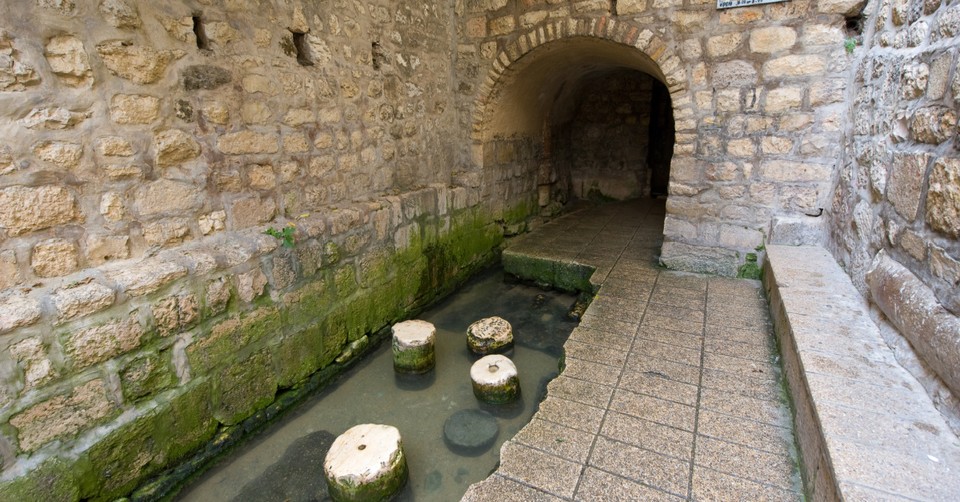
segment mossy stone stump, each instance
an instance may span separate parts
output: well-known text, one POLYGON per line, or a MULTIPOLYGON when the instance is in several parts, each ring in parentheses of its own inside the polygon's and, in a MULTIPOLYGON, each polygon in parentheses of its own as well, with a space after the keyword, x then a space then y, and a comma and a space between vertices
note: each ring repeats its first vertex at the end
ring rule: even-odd
POLYGON ((503 404, 513 401, 520 395, 520 385, 516 365, 506 356, 494 354, 483 357, 473 364, 470 371, 474 395, 480 400, 492 404, 503 404))
POLYGON ((324 471, 330 495, 334 501, 364 501, 387 500, 400 491, 407 481, 408 471, 400 434, 395 427, 377 424, 362 424, 353 427, 342 434, 332 444, 325 458, 324 471))
POLYGON ((494 316, 477 321, 471 324, 467 330, 467 343, 470 350, 477 354, 483 355, 496 353, 506 351, 513 346, 513 338, 512 327, 509 322, 502 318, 494 316))
POLYGON ((435 368, 435 336, 436 330, 433 324, 420 320, 409 320, 395 324, 392 328, 392 345, 394 369, 398 372, 416 374, 425 373, 435 368))

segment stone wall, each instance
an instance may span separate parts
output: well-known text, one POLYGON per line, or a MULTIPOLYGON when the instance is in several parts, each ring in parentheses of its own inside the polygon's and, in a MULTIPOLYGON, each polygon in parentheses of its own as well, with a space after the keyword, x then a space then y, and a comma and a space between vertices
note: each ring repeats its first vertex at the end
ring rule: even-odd
MULTIPOLYGON (((672 268, 735 275, 748 254, 768 242, 795 238, 795 226, 809 226, 805 216, 830 207, 832 183, 839 167, 845 76, 854 57, 844 51, 844 14, 863 5, 855 1, 805 0, 717 11, 714 2, 562 0, 457 2, 458 57, 457 74, 461 114, 472 116, 472 162, 465 175, 498 167, 486 165, 487 151, 502 142, 524 139, 541 154, 523 169, 540 170, 545 153, 558 147, 548 134, 550 122, 576 100, 569 97, 589 72, 623 69, 643 71, 664 83, 669 91, 676 126, 662 262, 672 268)), ((559 177, 555 173, 539 179, 541 196, 545 182, 559 177)), ((551 198, 540 196, 540 205, 547 205, 551 198)))
POLYGON ((866 9, 859 44, 852 50, 856 59, 855 71, 848 77, 849 128, 846 132, 844 165, 833 203, 832 249, 861 291, 884 309, 876 308, 877 320, 884 324, 889 320, 896 329, 886 329, 888 341, 896 347, 903 362, 922 378, 939 402, 960 410, 955 398, 942 391, 940 378, 960 393, 960 379, 950 375, 957 370, 938 361, 960 358, 960 319, 960 171, 960 163, 957 121, 960 110, 960 73, 957 68, 960 39, 960 8, 955 2, 890 0, 871 2, 866 9), (906 322, 911 315, 919 315, 925 322, 906 322), (921 305, 923 312, 910 314, 921 305), (868 272, 875 276, 868 285, 868 272))
POLYGON ((580 101, 575 107, 569 122, 561 125, 561 134, 555 134, 553 158, 562 159, 565 166, 559 167, 570 171, 572 196, 582 199, 598 199, 611 198, 619 200, 650 196, 650 169, 647 163, 654 78, 639 72, 622 70, 586 78, 580 93, 580 101))
POLYGON ((0 25, 0 188, 0 500, 114 499, 208 444, 215 444, 320 370, 330 375, 361 353, 369 334, 413 313, 494 258, 503 233, 476 187, 450 185, 458 163, 457 112, 453 104, 450 8, 444 5, 389 1, 304 3, 239 0, 224 2, 176 2, 8 0, 0 25), (290 242, 263 234, 290 229, 290 242))

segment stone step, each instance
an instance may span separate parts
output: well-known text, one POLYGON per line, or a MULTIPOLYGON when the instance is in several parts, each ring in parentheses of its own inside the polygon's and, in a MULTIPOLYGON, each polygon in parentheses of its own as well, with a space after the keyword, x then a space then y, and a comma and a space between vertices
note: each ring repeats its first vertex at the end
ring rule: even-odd
POLYGON ((813 500, 956 500, 960 495, 960 443, 919 382, 899 364, 870 317, 867 303, 828 251, 818 246, 767 246, 764 281, 794 408, 794 416, 806 483, 813 500))

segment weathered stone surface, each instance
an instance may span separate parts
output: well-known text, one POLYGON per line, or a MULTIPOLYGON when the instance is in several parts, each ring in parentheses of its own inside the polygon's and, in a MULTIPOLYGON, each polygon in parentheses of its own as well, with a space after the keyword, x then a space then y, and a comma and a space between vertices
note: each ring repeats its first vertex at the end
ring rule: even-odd
POLYGON ((159 132, 154 135, 153 145, 155 158, 155 162, 157 166, 165 167, 179 164, 197 157, 201 151, 200 145, 192 136, 181 130, 177 129, 171 129, 159 132))
POLYGON ((187 274, 187 270, 184 266, 171 262, 155 259, 142 261, 141 263, 108 272, 108 277, 115 282, 121 290, 132 296, 138 296, 150 293, 175 280, 187 274))
POLYGON ((24 390, 29 390, 40 386, 58 376, 48 356, 47 349, 39 338, 28 338, 11 346, 10 353, 24 371, 24 390))
POLYGON ((152 312, 155 319, 156 325, 160 332, 165 335, 173 333, 191 324, 198 318, 199 312, 199 304, 195 295, 191 294, 184 295, 176 295, 165 298, 156 303, 152 308, 152 312))
POLYGON ((242 274, 237 275, 237 285, 238 295, 241 300, 248 303, 263 294, 265 286, 267 285, 267 278, 260 268, 258 268, 242 274))
POLYGON ((11 92, 25 91, 28 87, 40 84, 40 79, 33 67, 21 61, 20 52, 14 47, 13 40, 4 32, 0 31, 0 91, 11 92))
POLYGON ((166 179, 161 179, 142 186, 138 189, 135 198, 135 205, 140 215, 149 216, 164 214, 173 214, 183 211, 195 210, 202 205, 202 195, 199 189, 190 184, 166 179))
POLYGON ((831 14, 838 14, 846 16, 853 16, 859 14, 863 10, 867 0, 819 0, 817 3, 818 10, 821 12, 831 14))
POLYGON ((97 45, 97 50, 104 64, 111 73, 138 84, 148 84, 158 81, 165 75, 167 66, 173 61, 185 55, 182 51, 159 50, 145 46, 140 46, 127 42, 116 40, 101 43, 97 45))
POLYGON ((765 80, 776 79, 804 77, 823 74, 826 68, 826 63, 823 57, 814 55, 789 55, 767 61, 762 68, 762 73, 765 80))
POLYGON ((19 283, 22 279, 18 267, 15 253, 11 250, 0 251, 0 290, 9 288, 19 283))
POLYGON ((926 201, 926 221, 934 230, 955 238, 960 237, 960 158, 952 157, 941 157, 936 160, 930 177, 926 201))
POLYGON ((89 234, 85 240, 86 259, 89 265, 93 266, 97 266, 112 260, 123 259, 130 257, 129 242, 129 237, 125 235, 115 235, 89 234))
POLYGON ((160 99, 156 97, 147 95, 125 94, 117 94, 112 97, 110 104, 110 115, 112 120, 120 124, 149 124, 157 120, 159 116, 160 104, 160 99))
POLYGON ((58 75, 64 84, 74 87, 90 87, 93 83, 93 77, 87 54, 81 40, 71 35, 60 35, 52 38, 47 42, 45 53, 47 60, 54 74, 58 75))
POLYGON ((232 80, 232 75, 229 70, 217 66, 209 65, 193 65, 185 68, 181 74, 182 85, 187 90, 212 90, 220 87, 228 83, 232 80))
POLYGON ((64 340, 65 352, 76 368, 81 368, 102 362, 116 356, 130 351, 140 346, 141 340, 145 333, 136 317, 132 315, 125 319, 112 321, 106 324, 78 331, 66 335, 64 340))
POLYGON ((764 27, 755 29, 750 32, 749 47, 752 52, 761 53, 775 53, 790 48, 795 44, 797 37, 796 31, 793 28, 781 26, 775 26, 771 27, 764 27))
POLYGON ((216 374, 214 396, 214 417, 223 424, 230 425, 238 423, 274 400, 277 386, 270 353, 263 350, 226 367, 216 374))
POLYGON ((171 363, 161 354, 152 353, 139 357, 128 362, 119 372, 120 380, 124 396, 128 400, 135 401, 170 387, 177 382, 171 363))
POLYGON ((924 95, 926 90, 929 76, 929 68, 927 64, 923 63, 916 63, 904 66, 901 75, 901 96, 906 99, 915 99, 924 95))
POLYGON ((5 333, 19 327, 30 325, 38 321, 42 313, 40 304, 36 299, 17 293, 9 292, 0 298, 0 334, 5 333))
POLYGON ((759 171, 762 178, 773 181, 785 182, 792 181, 829 181, 832 174, 831 165, 808 162, 804 162, 773 160, 765 160, 761 162, 759 171))
POLYGON ((39 107, 31 110, 24 118, 20 119, 19 123, 30 129, 60 130, 72 128, 85 120, 91 116, 93 112, 87 111, 83 112, 73 111, 63 107, 39 107))
POLYGON ((946 107, 932 106, 918 109, 914 114, 909 125, 911 134, 916 141, 931 144, 940 144, 955 135, 958 118, 956 111, 946 107))
POLYGON ((113 290, 101 284, 94 282, 89 282, 78 286, 60 288, 52 296, 52 300, 57 312, 58 323, 85 316, 104 309, 112 305, 116 296, 113 290))
POLYGON ((96 144, 96 150, 99 155, 113 157, 125 157, 134 155, 136 151, 130 142, 119 136, 108 136, 106 137, 98 138, 96 144))
POLYGON ((215 232, 225 230, 226 215, 226 211, 215 211, 209 214, 200 216, 198 223, 201 233, 205 235, 208 235, 215 232))
POLYGON ((137 28, 141 26, 141 21, 135 5, 131 5, 127 0, 101 0, 99 4, 99 9, 104 18, 108 23, 117 28, 126 29, 137 28))
POLYGON ((929 288, 921 280, 899 263, 889 257, 884 251, 877 255, 867 276, 872 298, 890 320, 920 353, 923 358, 955 393, 960 392, 960 319, 946 311, 929 288))
POLYGON ((276 213, 276 202, 271 198, 262 198, 259 196, 246 197, 235 200, 230 206, 230 214, 234 229, 245 228, 262 224, 271 221, 274 217, 276 213))
POLYGON ((166 247, 182 243, 190 238, 191 229, 190 231, 189 221, 185 218, 168 218, 145 224, 143 227, 143 236, 146 243, 152 246, 166 247))
POLYGON ((234 155, 264 153, 276 153, 279 149, 279 140, 277 134, 261 133, 246 130, 233 133, 225 134, 218 139, 217 144, 218 149, 224 153, 234 155))
POLYGON ((909 221, 913 221, 916 217, 920 202, 921 190, 929 158, 928 154, 895 154, 887 188, 887 197, 898 213, 909 221))
POLYGON ((80 218, 74 195, 63 187, 57 186, 47 186, 33 187, 13 186, 0 190, 0 224, 12 237, 66 223, 75 221, 80 218))
POLYGON ((757 80, 757 74, 756 70, 752 64, 746 61, 740 60, 725 62, 714 65, 712 69, 712 79, 713 85, 717 88, 734 87, 755 84, 757 80))
POLYGON ((75 169, 79 166, 83 152, 83 146, 75 143, 56 141, 49 141, 34 145, 33 149, 38 158, 42 160, 56 165, 65 169, 75 169))
POLYGON ((51 440, 71 436, 83 430, 91 428, 99 423, 114 411, 114 406, 107 397, 104 380, 95 379, 78 386, 69 393, 57 396, 33 406, 13 416, 9 422, 17 429, 20 448, 26 451, 33 451, 51 440))
POLYGON ((35 274, 39 277, 55 277, 65 275, 76 270, 79 264, 78 251, 75 242, 56 238, 39 242, 33 249, 31 256, 31 266, 35 274))

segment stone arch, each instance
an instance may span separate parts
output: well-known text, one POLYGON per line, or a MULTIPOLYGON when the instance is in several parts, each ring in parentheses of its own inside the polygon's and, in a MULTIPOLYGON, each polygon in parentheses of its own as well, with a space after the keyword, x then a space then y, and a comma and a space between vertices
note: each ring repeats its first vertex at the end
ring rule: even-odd
MULTIPOLYGON (((528 168, 528 175, 517 180, 498 179, 492 164, 512 161, 517 158, 528 163, 543 162, 537 151, 549 152, 550 146, 545 124, 554 99, 561 99, 565 84, 599 68, 620 68, 634 70, 652 77, 661 84, 670 98, 671 120, 681 112, 680 107, 691 100, 686 96, 686 75, 680 60, 668 43, 651 30, 630 22, 607 16, 591 18, 567 19, 546 22, 512 36, 504 43, 481 85, 474 101, 471 134, 473 167, 479 171, 483 196, 492 200, 494 213, 517 212, 516 204, 529 211, 533 199, 526 191, 534 183, 541 189, 545 170, 543 165, 528 168), (562 78, 549 81, 552 72, 563 72, 562 78), (559 69, 565 62, 580 66, 573 69, 559 69), (515 195, 522 195, 520 202, 510 199, 515 195), (504 201, 498 204, 496 194, 501 194, 504 201), (540 138, 543 144, 538 144, 534 138, 540 138)), ((693 154, 687 150, 674 148, 674 159, 693 154)), ((542 207, 544 198, 542 192, 537 199, 542 207)))

